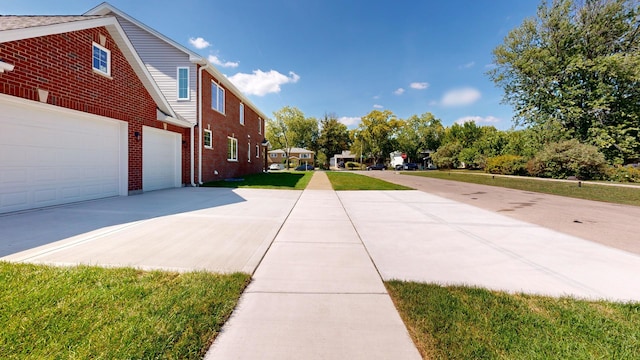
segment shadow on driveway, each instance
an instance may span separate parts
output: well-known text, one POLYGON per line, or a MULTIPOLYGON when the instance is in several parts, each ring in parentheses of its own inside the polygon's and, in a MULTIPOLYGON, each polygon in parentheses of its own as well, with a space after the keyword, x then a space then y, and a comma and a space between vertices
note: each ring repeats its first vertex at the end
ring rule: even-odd
POLYGON ((119 225, 166 216, 213 208, 246 201, 231 189, 219 188, 181 188, 148 192, 141 195, 103 199, 0 215, 0 258, 5 256, 104 228, 119 225))

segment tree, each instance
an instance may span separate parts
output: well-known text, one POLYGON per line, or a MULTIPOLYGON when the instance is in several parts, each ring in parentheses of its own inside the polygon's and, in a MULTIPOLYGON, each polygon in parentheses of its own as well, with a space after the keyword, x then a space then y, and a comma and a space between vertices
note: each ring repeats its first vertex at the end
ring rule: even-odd
POLYGON ((404 122, 400 128, 397 135, 398 150, 406 153, 410 161, 415 161, 421 156, 421 152, 429 150, 436 150, 439 146, 444 135, 445 130, 440 120, 430 113, 425 113, 419 116, 414 115, 404 122))
POLYGON ((285 153, 286 162, 288 169, 289 163, 290 150, 294 147, 307 148, 315 151, 317 147, 316 145, 318 136, 318 124, 316 118, 305 118, 304 113, 300 110, 294 107, 286 106, 274 113, 274 119, 267 120, 267 124, 266 137, 274 148, 282 148, 285 153))
POLYGON ((355 132, 352 133, 353 139, 352 152, 358 154, 363 153, 368 155, 368 157, 374 158, 376 163, 387 157, 389 153, 395 150, 397 131, 402 126, 402 121, 397 119, 391 111, 387 110, 382 111, 374 110, 367 115, 361 118, 361 122, 355 132))
MULTIPOLYGON (((327 161, 334 155, 340 153, 344 150, 348 149, 351 143, 347 126, 339 122, 336 116, 332 114, 325 114, 323 119, 320 122, 320 135, 318 139, 318 150, 324 154, 325 161, 327 161)), ((325 165, 329 165, 326 162, 325 165)))
POLYGON ((543 1, 538 10, 536 18, 525 20, 523 24, 509 33, 502 44, 493 51, 495 68, 488 73, 492 80, 505 91, 504 101, 515 108, 515 124, 529 126, 546 124, 552 122, 559 124, 558 130, 581 142, 596 145, 606 156, 610 162, 623 163, 637 161, 640 156, 640 43, 640 8, 636 0, 553 0, 547 7, 547 1, 543 1))

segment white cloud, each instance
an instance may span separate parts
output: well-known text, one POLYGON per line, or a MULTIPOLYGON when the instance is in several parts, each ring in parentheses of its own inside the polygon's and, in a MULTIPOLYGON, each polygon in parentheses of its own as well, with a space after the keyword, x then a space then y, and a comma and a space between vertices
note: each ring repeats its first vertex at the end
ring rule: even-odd
POLYGON ((201 37, 196 37, 198 38, 190 38, 189 41, 190 44, 197 49, 203 49, 208 47, 212 45, 207 41, 201 37))
POLYGON ((362 120, 361 119, 360 117, 341 117, 337 120, 341 123, 347 126, 347 127, 355 125, 362 120))
POLYGON ((410 86, 412 89, 421 90, 427 89, 429 87, 429 83, 425 82, 414 82, 410 84, 410 86))
POLYGON ((480 99, 481 93, 477 90, 473 88, 468 87, 464 88, 451 90, 445 93, 440 103, 444 106, 463 106, 471 104, 480 99))
POLYGON ((490 124, 497 123, 501 121, 500 119, 493 116, 482 117, 480 116, 467 116, 458 119, 454 122, 461 125, 467 122, 474 122, 477 124, 481 124, 485 123, 490 124))
POLYGON ((266 72, 259 70, 254 70, 252 74, 238 73, 228 78, 244 93, 250 95, 263 96, 270 93, 279 93, 281 90, 281 85, 289 83, 296 83, 301 77, 293 72, 289 72, 289 76, 282 74, 277 71, 273 70, 266 72))
POLYGON ((405 89, 403 88, 398 88, 398 89, 394 91, 394 94, 398 95, 402 95, 405 91, 405 89))
POLYGON ((380 99, 380 96, 378 95, 374 96, 373 97, 374 100, 380 99))
POLYGON ((467 69, 471 68, 475 66, 475 62, 473 61, 470 62, 460 66, 459 68, 463 69, 467 69))
POLYGON ((384 107, 384 106, 377 104, 375 104, 374 103, 373 108, 379 109, 383 109, 384 107))
POLYGON ((215 65, 216 65, 227 68, 235 68, 239 66, 239 62, 232 62, 228 61, 224 62, 214 55, 209 55, 208 57, 208 61, 215 65))

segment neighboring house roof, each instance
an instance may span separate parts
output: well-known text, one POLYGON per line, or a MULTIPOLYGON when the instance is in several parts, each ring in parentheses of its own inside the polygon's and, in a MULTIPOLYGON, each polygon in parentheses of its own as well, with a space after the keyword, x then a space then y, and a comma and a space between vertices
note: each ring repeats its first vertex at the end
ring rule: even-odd
POLYGON ((207 71, 235 95, 244 103, 249 106, 263 119, 269 118, 257 108, 232 82, 204 57, 196 53, 162 34, 106 2, 103 3, 86 12, 85 15, 106 15, 112 13, 125 19, 186 54, 190 56, 190 61, 205 67, 207 71))
POLYGON ((15 41, 36 37, 60 34, 68 32, 100 27, 106 28, 129 63, 155 102, 160 112, 165 115, 163 121, 182 127, 191 127, 195 124, 178 117, 167 101, 135 50, 116 18, 112 16, 0 16, 0 43, 4 42, 15 41))
MULTIPOLYGON (((303 148, 297 148, 293 147, 295 148, 291 148, 289 152, 291 154, 298 154, 307 153, 314 154, 314 152, 303 148)), ((283 154, 286 152, 282 149, 275 149, 277 150, 272 150, 267 153, 279 153, 283 154)))
POLYGON ((5 15, 0 15, 0 31, 8 30, 23 29, 32 27, 52 25, 71 22, 88 20, 90 18, 101 18, 105 16, 93 16, 91 17, 75 15, 71 16, 27 16, 5 15))

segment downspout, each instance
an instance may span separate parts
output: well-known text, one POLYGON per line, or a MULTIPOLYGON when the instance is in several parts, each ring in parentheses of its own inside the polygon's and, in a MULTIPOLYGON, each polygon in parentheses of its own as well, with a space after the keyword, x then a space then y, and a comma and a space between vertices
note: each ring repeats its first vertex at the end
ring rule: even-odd
POLYGON ((195 174, 195 170, 194 165, 195 167, 194 154, 194 126, 191 126, 190 129, 190 182, 191 187, 195 187, 196 186, 194 178, 195 174))
POLYGON ((198 184, 201 185, 203 184, 202 179, 202 153, 203 147, 201 142, 203 138, 202 121, 203 114, 202 97, 202 72, 206 69, 208 65, 201 66, 198 71, 198 120, 198 134, 199 138, 198 165, 198 184))

